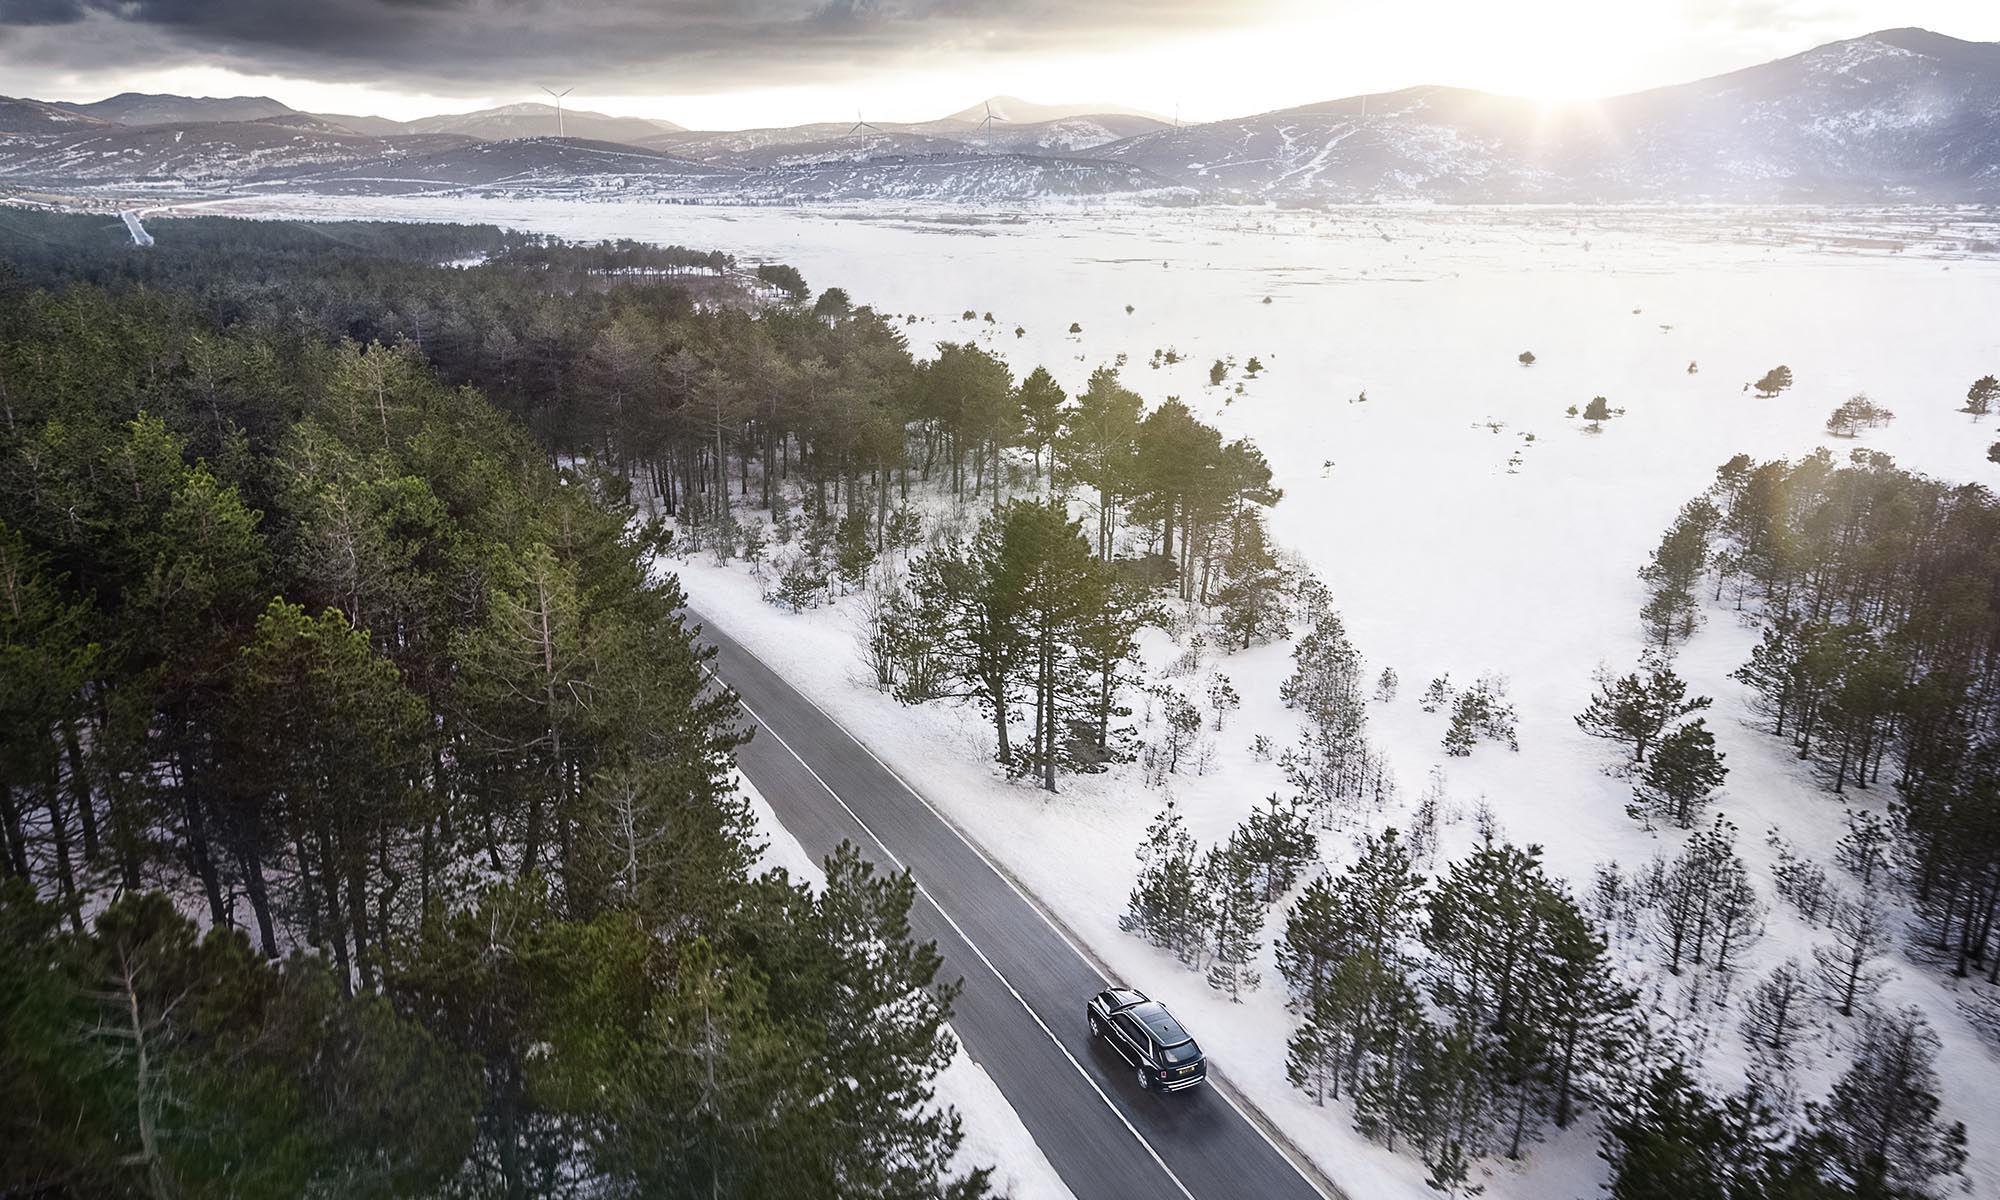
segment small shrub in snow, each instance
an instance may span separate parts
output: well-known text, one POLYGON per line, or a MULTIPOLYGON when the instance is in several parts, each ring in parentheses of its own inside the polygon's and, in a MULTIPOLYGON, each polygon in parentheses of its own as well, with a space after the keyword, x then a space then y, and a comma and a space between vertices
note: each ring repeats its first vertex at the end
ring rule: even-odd
POLYGON ((1079 322, 1073 322, 1069 327, 1068 332, 1072 334, 1079 334, 1083 331, 1079 322))
POLYGON ((795 513, 783 494, 779 492, 774 494, 772 502, 772 534, 778 546, 790 546, 797 532, 795 513))
POLYGON ((1274 751, 1274 746, 1270 736, 1259 734, 1253 737, 1251 745, 1251 751, 1254 757, 1267 762, 1272 758, 1274 751))
POLYGON ((1386 703, 1394 701, 1398 690, 1399 682, 1396 672, 1390 668, 1385 668, 1378 678, 1375 690, 1375 700, 1386 703))
POLYGON ((1214 730, 1223 730, 1225 713, 1240 707, 1241 699, 1228 676, 1218 672, 1211 672, 1207 693, 1210 706, 1214 713, 1214 730))
POLYGON ((1517 716, 1513 705, 1507 701, 1504 680, 1496 676, 1487 676, 1455 698, 1451 721, 1442 744, 1447 754, 1458 757, 1468 756, 1476 742, 1482 738, 1503 743, 1512 751, 1518 751, 1517 716))
POLYGON ((1533 352, 1524 350, 1517 357, 1517 361, 1524 366, 1532 366, 1537 360, 1533 352))
POLYGON ((885 531, 885 540, 889 548, 906 554, 924 543, 924 533, 922 518, 913 508, 906 504, 891 512, 885 531))
POLYGON ((1187 751, 1193 747, 1201 729, 1201 714, 1197 707, 1177 691, 1169 690, 1163 698, 1164 739, 1161 745, 1164 756, 1164 770, 1169 773, 1175 773, 1187 751))
POLYGON ((809 555, 801 555, 794 558, 781 576, 776 590, 770 597, 774 602, 795 612, 801 612, 816 606, 826 598, 830 575, 809 555))

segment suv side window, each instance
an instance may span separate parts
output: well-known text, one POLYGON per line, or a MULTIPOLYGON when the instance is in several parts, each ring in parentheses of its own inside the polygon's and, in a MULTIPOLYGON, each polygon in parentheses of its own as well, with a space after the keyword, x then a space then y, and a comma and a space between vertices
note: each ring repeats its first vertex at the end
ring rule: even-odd
POLYGON ((1150 1039, 1145 1030, 1137 1020, 1129 1015, 1121 1013, 1113 1017, 1113 1022, 1118 1031, 1145 1057, 1151 1058, 1151 1048, 1150 1039))

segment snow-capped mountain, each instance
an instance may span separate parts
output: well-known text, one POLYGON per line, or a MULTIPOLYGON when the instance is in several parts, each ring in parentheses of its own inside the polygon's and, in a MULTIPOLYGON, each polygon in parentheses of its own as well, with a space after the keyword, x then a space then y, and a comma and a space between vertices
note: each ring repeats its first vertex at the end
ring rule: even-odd
POLYGON ((0 180, 207 187, 287 182, 300 187, 553 187, 567 169, 580 187, 635 186, 697 198, 943 198, 995 202, 1041 195, 1143 193, 1242 201, 1333 202, 1416 199, 1450 202, 1991 202, 2000 199, 2000 44, 1965 42, 1918 29, 1884 31, 1709 79, 1591 102, 1552 104, 1431 85, 1179 128, 1111 105, 1042 106, 1002 96, 939 120, 905 124, 841 120, 774 129, 698 133, 655 121, 564 109, 565 138, 555 138, 556 110, 539 102, 414 121, 302 114, 260 97, 220 101, 126 95, 83 106, 0 99, 0 180), (167 124, 128 125, 170 112, 187 118, 167 124), (513 150, 457 154, 476 141, 513 150), (246 104, 259 116, 217 121, 246 104))
POLYGON ((1753 201, 1970 200, 2000 197, 2000 44, 1967 42, 1908 28, 1873 34, 1714 78, 1594 102, 1553 105, 1450 88, 1420 87, 1142 135, 1104 148, 1099 153, 1192 184, 1263 198, 1350 200, 1417 197, 1454 201, 1748 200, 1753 201))

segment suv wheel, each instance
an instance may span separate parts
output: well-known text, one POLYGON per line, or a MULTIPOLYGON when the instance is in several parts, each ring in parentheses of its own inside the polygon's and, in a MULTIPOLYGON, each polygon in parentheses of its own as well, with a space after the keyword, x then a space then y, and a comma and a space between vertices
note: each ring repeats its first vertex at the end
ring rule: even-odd
POLYGON ((1136 1073, 1138 1084, 1142 1090, 1151 1090, 1151 1080, 1144 1065, 1136 1068, 1136 1073))
POLYGON ((1093 1037, 1099 1037, 1103 1036, 1103 1032, 1102 1027, 1096 1015, 1092 1012, 1087 1018, 1089 1034, 1093 1037))

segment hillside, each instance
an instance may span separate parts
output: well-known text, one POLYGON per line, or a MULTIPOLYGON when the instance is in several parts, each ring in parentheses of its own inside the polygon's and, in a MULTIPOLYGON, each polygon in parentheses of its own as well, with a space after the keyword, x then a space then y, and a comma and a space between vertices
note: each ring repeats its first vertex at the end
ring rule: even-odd
POLYGON ((644 176, 651 192, 693 198, 1003 201, 1050 195, 1173 194, 1226 201, 1520 203, 1738 202, 1765 203, 1991 202, 2000 199, 2000 44, 1967 42, 1916 29, 1896 29, 1847 40, 1712 78, 1595 101, 1553 104, 1431 84, 1178 128, 1116 105, 1038 105, 1003 96, 936 120, 904 124, 846 119, 741 131, 689 131, 667 122, 564 109, 560 123, 570 142, 626 146, 631 156, 663 155, 708 169, 609 161, 606 150, 550 154, 558 122, 555 107, 534 102, 412 120, 298 113, 268 98, 203 99, 129 94, 83 106, 0 99, 0 178, 89 186, 168 182, 199 188, 253 181, 348 190, 360 178, 488 187, 587 188, 606 176, 644 176), (476 156, 410 176, 390 165, 476 142, 528 144, 497 158, 476 156), (742 177, 720 193, 712 184, 720 174, 742 177))
POLYGON ((1723 76, 1595 102, 1552 105, 1431 85, 1142 135, 1105 148, 1099 153, 1187 182, 1265 198, 1359 201, 1405 197, 1465 201, 1742 201, 1977 200, 2000 193, 2000 44, 1964 42, 1919 30, 1894 30, 1837 43, 1723 76))

